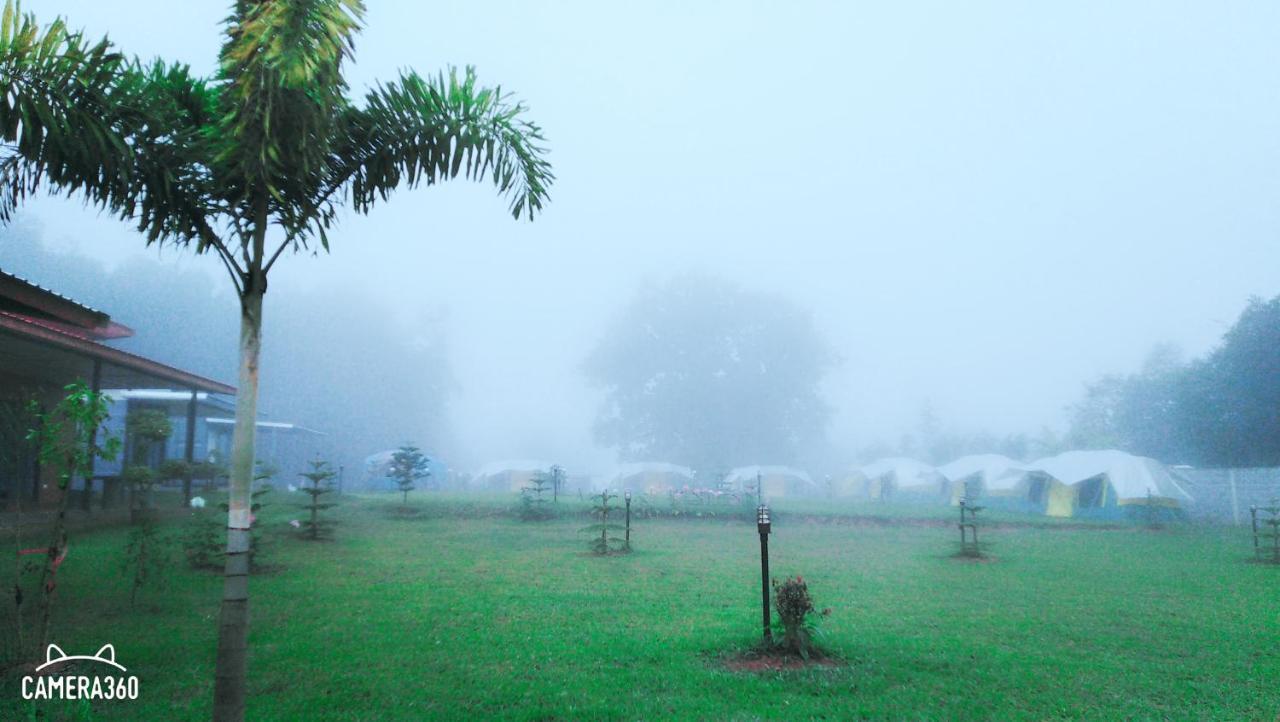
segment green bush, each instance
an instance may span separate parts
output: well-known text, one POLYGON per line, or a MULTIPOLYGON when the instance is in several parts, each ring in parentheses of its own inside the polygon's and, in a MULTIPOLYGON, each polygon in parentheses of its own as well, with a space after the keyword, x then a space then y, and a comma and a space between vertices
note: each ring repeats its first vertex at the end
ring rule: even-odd
POLYGON ((780 583, 773 579, 774 605, 779 617, 782 635, 780 646, 786 652, 798 655, 805 659, 821 651, 813 642, 813 636, 819 632, 818 621, 830 613, 830 608, 817 612, 803 578, 798 576, 789 577, 780 583))
POLYGON ((170 562, 170 540, 158 532, 158 525, 153 515, 148 513, 143 516, 140 524, 130 530, 121 571, 131 576, 130 605, 136 604, 137 592, 146 585, 164 587, 165 580, 164 573, 170 562))

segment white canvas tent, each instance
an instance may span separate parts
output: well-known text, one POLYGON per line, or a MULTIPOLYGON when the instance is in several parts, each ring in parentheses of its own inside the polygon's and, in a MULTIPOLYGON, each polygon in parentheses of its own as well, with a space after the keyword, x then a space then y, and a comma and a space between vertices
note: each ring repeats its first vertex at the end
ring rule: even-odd
POLYGON ((609 487, 615 489, 624 489, 641 493, 656 494, 695 485, 696 473, 688 467, 666 462, 636 462, 619 465, 610 477, 609 487))
POLYGON ((754 492, 758 483, 765 498, 805 495, 815 495, 818 491, 818 486, 807 472, 787 466, 769 465, 754 465, 735 468, 727 474, 722 483, 730 488, 744 492, 754 492))
POLYGON ((1013 496, 1018 494, 1027 473, 1027 465, 1000 454, 977 454, 961 457, 937 469, 951 483, 952 503, 956 504, 967 495, 975 497, 984 496, 1013 496))
POLYGON ((553 464, 538 460, 506 460, 487 463, 478 469, 471 482, 471 486, 478 490, 519 492, 530 484, 536 474, 548 472, 553 464))
POLYGON ((872 498, 885 498, 898 495, 918 498, 943 499, 947 489, 947 480, 935 467, 913 459, 902 457, 891 457, 876 461, 863 467, 859 470, 867 480, 867 495, 872 498))
POLYGON ((1116 450, 1099 450, 1095 451, 1071 451, 1039 460, 1030 465, 1031 470, 1041 472, 1073 490, 1073 509, 1104 509, 1149 504, 1176 509, 1193 499, 1178 482, 1176 475, 1158 461, 1116 450))

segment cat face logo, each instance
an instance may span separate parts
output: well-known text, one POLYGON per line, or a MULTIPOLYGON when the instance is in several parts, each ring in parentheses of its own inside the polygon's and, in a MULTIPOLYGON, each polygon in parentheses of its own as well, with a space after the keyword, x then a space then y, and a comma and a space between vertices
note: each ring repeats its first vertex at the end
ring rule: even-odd
POLYGON ((61 648, 51 643, 47 650, 45 663, 36 668, 36 673, 52 665, 73 661, 86 661, 97 662, 109 665, 123 672, 128 670, 115 661, 115 651, 113 645, 107 643, 92 656, 82 655, 67 655, 61 648))
POLYGON ((46 653, 46 661, 34 670, 34 674, 22 677, 21 687, 23 700, 136 700, 139 693, 139 681, 137 676, 123 674, 128 670, 117 662, 113 645, 107 643, 92 655, 69 655, 56 645, 49 644, 46 653), (102 664, 114 669, 97 668, 81 673, 78 667, 68 670, 49 668, 71 662, 92 662, 102 664))

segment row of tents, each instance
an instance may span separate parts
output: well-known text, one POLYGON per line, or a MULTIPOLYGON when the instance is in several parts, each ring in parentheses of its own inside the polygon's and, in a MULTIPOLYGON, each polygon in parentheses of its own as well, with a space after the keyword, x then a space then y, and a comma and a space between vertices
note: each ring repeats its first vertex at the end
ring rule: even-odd
MULTIPOLYGON (((607 488, 647 494, 661 494, 688 490, 749 491, 754 494, 757 486, 766 497, 815 496, 823 493, 823 487, 802 470, 784 466, 747 466, 734 469, 717 479, 704 479, 690 467, 664 462, 639 462, 620 465, 610 473, 588 481, 591 488, 607 488)), ((515 460, 489 463, 480 468, 471 479, 470 486, 475 489, 493 491, 519 491, 529 486, 536 475, 550 473, 551 464, 534 460, 515 460)))
POLYGON ((995 454, 968 455, 938 468, 906 458, 885 459, 859 469, 853 482, 861 485, 861 496, 873 499, 903 499, 942 500, 956 505, 963 498, 980 499, 984 505, 1038 513, 1059 517, 1084 516, 1120 516, 1137 510, 1178 512, 1193 500, 1178 472, 1153 459, 1114 450, 1072 451, 1026 463, 995 454))
MULTIPOLYGON (((734 469, 716 480, 701 479, 695 471, 682 465, 658 462, 624 464, 603 478, 580 480, 577 485, 658 494, 701 489, 762 495, 768 499, 811 496, 958 504, 961 499, 980 499, 983 505, 1061 517, 1082 516, 1121 516, 1139 509, 1177 512, 1192 500, 1176 470, 1172 470, 1153 459, 1113 450, 1072 451, 1028 463, 995 454, 970 455, 937 467, 913 459, 897 457, 880 460, 818 483, 805 471, 785 466, 747 466, 734 469)), ((551 465, 537 460, 495 462, 482 467, 471 479, 470 488, 494 491, 518 491, 529 486, 537 474, 548 472, 551 465)))

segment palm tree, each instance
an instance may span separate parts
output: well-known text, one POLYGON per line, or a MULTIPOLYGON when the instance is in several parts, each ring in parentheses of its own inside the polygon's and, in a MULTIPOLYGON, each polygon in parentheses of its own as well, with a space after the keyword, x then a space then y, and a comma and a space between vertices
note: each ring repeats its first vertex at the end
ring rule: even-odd
POLYGON ((182 246, 217 257, 234 284, 241 305, 240 367, 231 463, 226 572, 219 624, 214 714, 218 720, 243 718, 247 637, 249 516, 263 303, 270 271, 284 254, 329 248, 327 233, 342 206, 364 214, 399 186, 429 185, 459 176, 492 182, 516 219, 541 211, 553 178, 538 127, 524 118, 525 107, 497 89, 479 88, 472 69, 425 78, 411 71, 369 90, 360 106, 349 101, 343 72, 364 12, 362 0, 237 0, 228 19, 217 75, 207 79, 192 76, 187 66, 125 58, 106 39, 93 44, 58 20, 43 27, 8 0, 0 26, 0 218, 7 218, 24 198, 42 189, 81 197, 113 215, 134 222, 149 244, 182 246))

